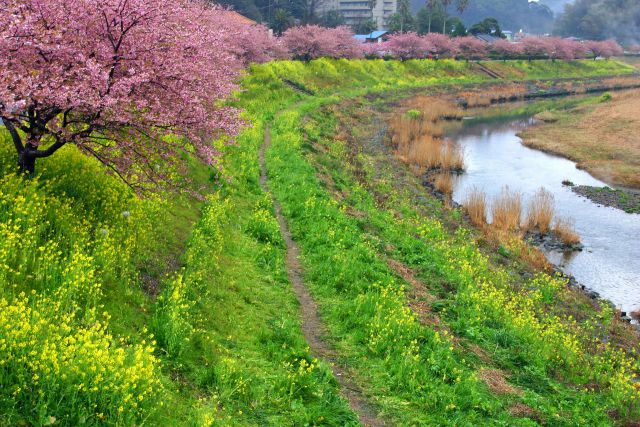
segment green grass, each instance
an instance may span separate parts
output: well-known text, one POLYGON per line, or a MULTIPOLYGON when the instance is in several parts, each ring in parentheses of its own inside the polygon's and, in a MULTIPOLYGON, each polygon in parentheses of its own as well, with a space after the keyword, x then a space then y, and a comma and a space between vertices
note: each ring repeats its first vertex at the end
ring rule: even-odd
MULTIPOLYGON (((509 374, 511 382, 523 390, 523 396, 503 398, 482 394, 482 384, 474 384, 475 394, 481 405, 494 405, 482 423, 498 422, 514 403, 526 403, 544 422, 558 424, 555 414, 562 413, 564 425, 594 425, 611 422, 603 413, 616 405, 622 413, 628 410, 626 399, 634 394, 627 377, 627 393, 621 383, 594 395, 575 390, 577 384, 609 383, 610 377, 576 367, 582 363, 615 367, 621 355, 612 354, 609 362, 584 355, 609 333, 592 325, 610 317, 611 313, 598 313, 581 302, 574 302, 575 296, 565 290, 563 282, 541 275, 527 281, 517 278, 517 272, 491 265, 474 244, 470 244, 471 231, 460 228, 454 233, 448 232, 437 218, 443 214, 429 204, 418 212, 409 192, 392 184, 396 178, 394 170, 383 170, 373 157, 361 153, 353 163, 345 162, 345 151, 354 148, 332 138, 336 128, 331 113, 311 113, 303 130, 313 144, 314 152, 303 150, 304 156, 332 179, 343 191, 348 189, 348 196, 338 203, 338 212, 360 212, 353 219, 365 240, 362 244, 374 249, 378 256, 393 257, 414 270, 436 300, 429 305, 439 319, 438 327, 451 331, 457 345, 453 361, 440 356, 441 363, 472 376, 481 369, 499 369, 509 374), (468 350, 474 345, 483 349, 484 360, 468 350), (578 324, 570 317, 577 312, 588 319, 578 324), (585 411, 585 407, 602 407, 596 415, 585 411), (375 195, 391 195, 382 205, 375 195), (573 344, 582 347, 571 356, 573 344), (467 359, 463 369, 455 363, 467 359), (350 172, 358 173, 360 186, 350 172)), ((477 407, 461 406, 455 399, 461 390, 449 391, 444 383, 438 391, 458 407, 457 420, 478 423, 477 407)), ((416 402, 417 418, 424 407, 420 403, 416 387, 403 377, 398 383, 400 392, 407 392, 406 400, 416 402)), ((356 269, 354 276, 363 276, 375 262, 373 258, 361 265, 351 262, 343 268, 356 269)), ((439 379, 430 377, 414 366, 413 371, 423 375, 421 382, 437 383, 439 379)), ((422 422, 429 424, 445 424, 444 420, 422 416, 422 422)), ((388 378, 379 384, 372 384, 378 394, 384 393, 388 378)), ((336 306, 341 294, 333 294, 326 303, 330 306, 336 306)), ((343 319, 355 310, 347 309, 336 319, 343 319)), ((313 246, 312 252, 319 253, 330 248, 313 246)), ((509 426, 528 421, 508 419, 509 426)), ((310 219, 300 222, 302 228, 307 224, 318 224, 310 219)), ((331 257, 316 256, 312 264, 331 257)), ((289 165, 294 156, 290 153, 286 156, 289 165)), ((402 424, 410 421, 400 417, 397 422, 402 424)), ((319 235, 333 234, 320 229, 319 235)), ((462 402, 474 402, 468 396, 462 402)), ((447 413, 441 406, 436 412, 447 413)), ((408 416, 406 409, 399 416, 408 416)), ((339 221, 333 218, 331 224, 339 221)))
MULTIPOLYGON (((627 399, 637 399, 630 372, 638 369, 634 362, 616 350, 592 353, 613 315, 609 312, 596 313, 577 302, 578 310, 589 319, 579 324, 566 312, 548 308, 549 301, 572 301, 562 282, 544 275, 524 283, 492 265, 469 240, 468 232, 448 233, 437 219, 421 216, 395 198, 397 210, 385 211, 378 208, 374 197, 361 189, 362 184, 338 172, 348 168, 337 160, 349 158, 348 148, 331 139, 336 131, 330 114, 314 116, 321 107, 339 102, 339 97, 317 97, 296 104, 275 118, 273 128, 273 144, 268 156, 271 184, 303 252, 306 277, 336 344, 368 393, 384 414, 399 424, 530 424, 538 420, 562 425, 613 424, 605 412, 614 408, 620 416, 638 416, 627 399), (396 247, 393 255, 420 272, 426 284, 436 283, 431 291, 440 299, 436 310, 457 338, 442 337, 432 327, 421 325, 406 304, 406 286, 381 259, 381 249, 375 245, 396 247), (477 375, 484 363, 452 344, 461 340, 493 352, 497 356, 489 365, 510 372, 512 382, 523 390, 522 397, 493 395, 477 375), (328 170, 337 186, 332 191, 345 193, 357 200, 352 204, 332 198, 316 175, 328 170), (511 410, 517 402, 532 408, 529 417, 514 417, 511 410), (320 169, 312 160, 315 153, 325 153, 334 162, 320 169), (599 393, 587 393, 584 388, 595 383, 603 387, 599 393), (347 215, 349 207, 366 216, 363 220, 347 215), (601 407, 595 413, 584 408, 601 407), (405 222, 395 219, 409 215, 405 222)), ((256 103, 256 92, 246 96, 256 103)), ((384 188, 380 193, 391 193, 394 188, 384 188)))
POLYGON ((538 79, 573 78, 593 77, 636 73, 637 69, 630 65, 615 60, 599 61, 588 60, 558 61, 536 60, 532 61, 520 60, 503 62, 497 61, 484 61, 481 63, 496 72, 504 78, 511 79, 523 79, 527 80, 538 79))
MULTIPOLYGON (((318 302, 332 342, 371 399, 389 419, 401 424, 475 424, 532 425, 534 420, 513 416, 510 405, 523 401, 552 424, 557 413, 567 418, 566 425, 609 423, 601 412, 582 410, 583 406, 616 408, 623 415, 630 412, 619 404, 625 396, 628 376, 612 377, 621 367, 567 352, 559 363, 550 358, 563 344, 555 339, 569 337, 561 327, 544 347, 532 331, 515 323, 515 312, 498 310, 474 291, 476 280, 491 280, 497 297, 511 297, 507 273, 495 274, 462 232, 453 236, 439 225, 444 216, 432 199, 430 217, 420 217, 402 197, 393 210, 378 205, 347 164, 348 147, 331 138, 338 119, 324 107, 357 97, 364 104, 402 98, 424 87, 459 86, 487 81, 489 77, 471 71, 469 63, 450 61, 353 61, 324 59, 307 63, 284 61, 251 67, 237 101, 254 127, 244 131, 235 146, 220 148, 226 153, 219 172, 194 163, 189 166, 195 182, 208 188, 205 203, 183 196, 163 195, 142 201, 94 162, 70 147, 37 164, 41 176, 28 181, 13 174, 15 158, 4 132, 0 139, 0 424, 113 425, 266 425, 355 425, 358 421, 344 400, 327 364, 312 359, 301 331, 298 306, 284 272, 284 248, 269 198, 259 189, 257 152, 265 124, 274 120, 272 149, 267 153, 271 183, 303 252, 307 282, 318 302), (388 254, 415 268, 438 300, 433 307, 450 332, 422 323, 407 303, 408 286, 382 261, 383 242, 391 242, 396 249, 388 254), (511 381, 527 390, 524 397, 494 395, 477 376, 482 363, 457 342, 498 349, 494 367, 515 371, 511 381), (582 386, 585 374, 568 368, 574 362, 590 371, 604 391, 580 394, 555 376, 555 369, 582 386), (336 202, 316 177, 323 166, 349 198, 348 202, 336 202), (474 273, 467 277, 447 265, 448 257, 471 262, 474 273), (475 318, 477 304, 497 310, 494 316, 475 318), (316 95, 299 93, 281 80, 288 79, 316 95), (346 214, 347 206, 365 212, 364 220, 346 214), (398 209, 406 219, 396 219, 398 209)), ((601 75, 627 71, 612 61, 512 65, 514 75, 529 67, 524 78, 554 75, 601 75)), ((544 333, 556 318, 536 305, 529 313, 544 333)), ((553 283, 546 280, 530 284, 539 288, 542 301, 558 295, 553 283)), ((366 177, 376 169, 363 161, 366 177)), ((521 297, 539 304, 537 293, 521 297)))

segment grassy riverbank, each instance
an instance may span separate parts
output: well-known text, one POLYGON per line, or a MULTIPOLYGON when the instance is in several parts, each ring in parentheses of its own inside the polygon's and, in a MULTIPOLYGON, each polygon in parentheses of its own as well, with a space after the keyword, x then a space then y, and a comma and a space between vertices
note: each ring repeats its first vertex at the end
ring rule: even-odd
POLYGON ((522 134, 525 145, 564 156, 574 160, 579 166, 607 183, 635 188, 640 188, 640 119, 637 113, 640 109, 639 90, 602 95, 598 102, 588 102, 567 110, 548 111, 539 116, 546 123, 526 130, 522 134))
MULTIPOLYGON (((606 425, 638 419, 638 392, 631 381, 640 367, 619 348, 629 341, 610 310, 600 311, 566 289, 561 281, 542 274, 519 276, 523 265, 482 249, 481 238, 465 226, 460 212, 445 209, 409 174, 405 175, 377 151, 369 151, 361 141, 375 141, 370 129, 389 103, 419 91, 481 83, 492 79, 469 63, 449 61, 323 61, 279 62, 252 67, 238 101, 253 127, 243 132, 236 146, 226 147, 220 172, 192 164, 196 184, 207 186, 208 199, 203 203, 183 196, 138 200, 125 186, 71 148, 41 163, 42 177, 27 181, 12 174, 14 158, 7 140, 2 145, 0 168, 0 361, 0 424, 129 425, 146 421, 146 425, 357 425, 357 421, 325 361, 314 359, 302 334, 298 305, 286 276, 285 249, 269 197, 260 189, 258 155, 267 125, 271 123, 273 142, 266 155, 269 184, 302 251, 303 279, 313 295, 339 361, 378 412, 393 425, 473 424, 520 425, 606 425)), ((503 74, 531 78, 629 73, 629 68, 612 61, 562 63, 500 64, 503 74), (537 68, 529 76, 523 67, 537 68)))

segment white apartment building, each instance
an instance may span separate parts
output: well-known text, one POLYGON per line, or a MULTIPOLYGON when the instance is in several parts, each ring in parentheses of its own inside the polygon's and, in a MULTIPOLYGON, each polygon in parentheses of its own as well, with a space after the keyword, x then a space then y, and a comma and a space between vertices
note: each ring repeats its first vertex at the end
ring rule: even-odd
POLYGON ((371 2, 366 0, 324 0, 319 7, 320 14, 333 10, 337 10, 341 12, 345 19, 346 25, 355 25, 363 21, 373 20, 377 25, 378 30, 386 29, 386 21, 397 9, 397 0, 375 0, 375 5, 371 9, 371 2))

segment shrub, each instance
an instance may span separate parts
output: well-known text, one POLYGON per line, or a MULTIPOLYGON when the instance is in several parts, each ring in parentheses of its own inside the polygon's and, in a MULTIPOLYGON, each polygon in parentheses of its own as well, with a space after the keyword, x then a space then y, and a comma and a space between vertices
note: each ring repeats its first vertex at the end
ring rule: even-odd
POLYGON ((422 114, 420 111, 413 109, 411 109, 406 112, 407 117, 414 120, 418 120, 421 118, 422 114))

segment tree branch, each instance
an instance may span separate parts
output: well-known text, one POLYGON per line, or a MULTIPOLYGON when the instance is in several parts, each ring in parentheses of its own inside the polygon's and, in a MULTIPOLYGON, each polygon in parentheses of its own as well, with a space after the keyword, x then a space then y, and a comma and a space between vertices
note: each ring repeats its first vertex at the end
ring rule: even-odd
POLYGON ((45 150, 37 150, 33 152, 33 156, 36 158, 43 158, 51 156, 54 153, 65 145, 66 141, 56 138, 56 142, 50 146, 45 150))

